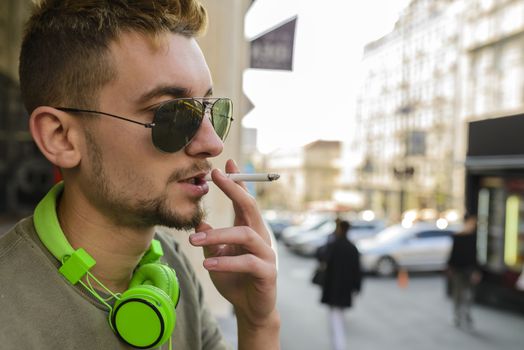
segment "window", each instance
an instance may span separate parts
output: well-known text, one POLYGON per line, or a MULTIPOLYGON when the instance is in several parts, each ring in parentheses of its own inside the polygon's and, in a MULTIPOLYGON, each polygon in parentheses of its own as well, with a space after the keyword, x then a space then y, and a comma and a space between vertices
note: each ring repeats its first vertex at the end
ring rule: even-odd
POLYGON ((417 233, 416 237, 420 239, 432 238, 443 237, 449 237, 452 235, 452 231, 446 230, 427 230, 429 231, 424 231, 417 233))

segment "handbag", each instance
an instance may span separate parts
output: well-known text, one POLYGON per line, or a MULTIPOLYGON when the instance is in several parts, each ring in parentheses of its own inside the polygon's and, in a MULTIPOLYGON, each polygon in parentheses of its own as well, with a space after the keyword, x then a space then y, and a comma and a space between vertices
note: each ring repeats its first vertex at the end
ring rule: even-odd
POLYGON ((317 266, 314 271, 312 278, 312 283, 321 286, 323 286, 325 281, 326 271, 326 263, 324 262, 319 262, 317 266))

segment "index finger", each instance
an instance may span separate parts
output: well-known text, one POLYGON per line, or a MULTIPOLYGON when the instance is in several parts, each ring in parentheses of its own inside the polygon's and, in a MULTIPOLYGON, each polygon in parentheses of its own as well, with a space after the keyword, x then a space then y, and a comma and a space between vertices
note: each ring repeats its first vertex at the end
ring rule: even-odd
MULTIPOLYGON (((225 167, 225 172, 228 173, 238 173, 239 171, 238 167, 235 161, 231 159, 230 159, 226 162, 225 167)), ((244 182, 238 181, 240 182, 235 182, 238 184, 245 190, 248 191, 246 186, 244 182)))
POLYGON ((263 236, 266 240, 270 240, 267 228, 259 211, 255 199, 240 185, 227 177, 219 169, 215 169, 210 173, 215 184, 233 203, 235 214, 235 225, 244 225, 252 227, 257 232, 263 236))
POLYGON ((217 169, 213 169, 211 172, 211 176, 214 183, 228 198, 232 200, 235 205, 239 206, 243 211, 248 210, 252 208, 256 208, 256 203, 254 199, 247 191, 243 186, 227 177, 221 170, 217 169))

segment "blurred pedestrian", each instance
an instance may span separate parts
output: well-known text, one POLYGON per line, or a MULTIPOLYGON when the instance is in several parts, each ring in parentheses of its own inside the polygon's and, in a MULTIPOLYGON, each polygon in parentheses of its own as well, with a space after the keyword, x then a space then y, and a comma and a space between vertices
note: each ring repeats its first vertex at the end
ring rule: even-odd
POLYGON ((348 221, 338 220, 334 235, 334 239, 329 240, 327 244, 319 248, 317 252, 317 259, 326 264, 326 268, 324 282, 322 286, 322 292, 321 303, 325 304, 329 306, 329 319, 333 349, 338 350, 346 349, 346 328, 344 316, 344 311, 352 306, 353 297, 360 292, 361 288, 362 273, 360 267, 360 255, 358 250, 354 244, 350 242, 347 236, 350 231, 350 225, 348 221))
POLYGON ((448 276, 450 283, 451 295, 453 302, 453 321, 456 327, 466 327, 471 330, 473 323, 471 313, 471 305, 473 300, 474 286, 480 282, 481 276, 478 267, 476 249, 476 229, 477 219, 475 215, 469 214, 464 215, 464 225, 462 230, 453 235, 453 242, 451 252, 448 261, 448 276))

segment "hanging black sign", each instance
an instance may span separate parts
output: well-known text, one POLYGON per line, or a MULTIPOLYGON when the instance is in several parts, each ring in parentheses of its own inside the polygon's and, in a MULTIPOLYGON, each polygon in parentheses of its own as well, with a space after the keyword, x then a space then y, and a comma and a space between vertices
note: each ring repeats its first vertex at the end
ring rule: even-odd
POLYGON ((290 20, 267 32, 257 37, 251 41, 251 57, 250 68, 283 70, 292 70, 293 60, 293 54, 294 40, 297 17, 295 17, 290 20))

